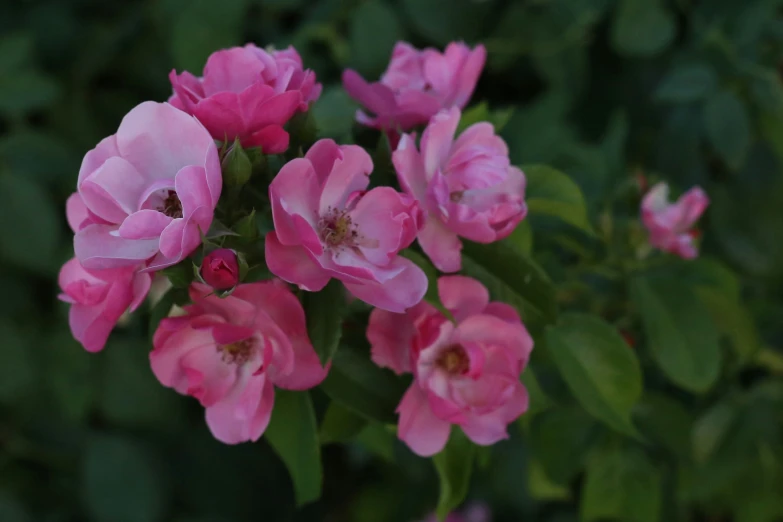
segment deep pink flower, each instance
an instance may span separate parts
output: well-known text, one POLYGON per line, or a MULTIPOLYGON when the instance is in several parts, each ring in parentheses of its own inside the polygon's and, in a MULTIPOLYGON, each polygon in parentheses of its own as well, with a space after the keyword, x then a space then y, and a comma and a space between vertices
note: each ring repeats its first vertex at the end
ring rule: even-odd
MULTIPOLYGON (((62 292, 58 298, 71 305, 69 312, 69 325, 74 338, 80 342, 87 351, 94 352, 102 350, 112 330, 122 315, 128 310, 133 311, 142 303, 151 286, 151 274, 138 272, 136 267, 131 267, 103 270, 89 270, 85 268, 74 258, 65 263, 59 274, 58 281, 62 292)), ((78 194, 74 194, 69 199, 66 206, 68 221, 74 231, 78 230, 82 222, 88 219, 87 210, 78 194)))
POLYGON ((304 311, 295 296, 283 286, 268 281, 239 285, 230 296, 222 299, 210 294, 212 289, 199 283, 192 285, 190 294, 193 304, 183 307, 187 315, 167 318, 162 321, 153 338, 154 349, 150 354, 152 370, 162 384, 198 399, 206 409, 206 421, 213 435, 220 441, 230 444, 258 440, 268 425, 274 401, 274 387, 302 391, 318 384, 326 377, 327 370, 322 367, 307 335, 304 311))
POLYGON ((388 187, 378 187, 366 192, 373 166, 370 156, 357 145, 338 146, 331 140, 320 140, 311 147, 305 157, 292 160, 283 167, 272 182, 269 190, 275 230, 266 236, 266 261, 271 272, 284 280, 310 291, 319 291, 332 278, 340 279, 354 296, 379 308, 401 312, 419 302, 425 293, 427 285, 426 274, 412 262, 396 254, 413 242, 421 221, 420 209, 413 199, 388 187))
POLYGON ((447 319, 430 304, 423 302, 401 315, 377 309, 371 313, 367 333, 372 349, 371 357, 375 363, 399 373, 413 372, 414 380, 398 407, 399 418, 398 435, 417 455, 429 456, 440 452, 448 440, 452 423, 458 425, 471 440, 480 445, 489 445, 507 437, 506 426, 528 409, 528 394, 519 379, 533 347, 533 342, 514 308, 504 303, 490 302, 487 289, 476 280, 462 276, 444 276, 439 279, 438 288, 441 301, 454 317, 456 324, 447 319))
POLYGON ((221 192, 222 180, 217 148, 209 133, 192 117, 166 103, 144 102, 133 109, 124 117, 116 134, 104 139, 84 157, 79 174, 77 190, 87 209, 79 223, 74 242, 76 256, 85 268, 96 269, 127 267, 147 263, 147 270, 155 270, 175 264, 188 255, 201 243, 201 233, 206 233, 212 222, 214 210, 221 192))
POLYGON ((198 78, 186 71, 179 75, 173 69, 169 76, 175 94, 169 100, 172 104, 199 119, 217 141, 231 141, 238 137, 244 147, 261 147, 265 153, 276 154, 287 150, 289 137, 283 126, 297 111, 306 111, 311 103, 319 97, 322 87, 316 80, 314 72, 308 69, 304 70, 301 58, 292 46, 284 50, 267 52, 250 43, 242 47, 235 47, 214 52, 208 59, 203 71, 203 76, 198 78))
POLYGON ((684 194, 673 204, 669 204, 669 186, 665 183, 657 183, 645 196, 642 201, 641 210, 642 221, 649 232, 649 242, 654 247, 672 253, 686 259, 693 259, 699 254, 694 243, 694 237, 699 234, 693 229, 694 225, 709 204, 709 199, 700 187, 694 187, 684 194))
POLYGON ((527 214, 527 208, 524 199, 526 180, 521 170, 509 164, 507 145, 495 132, 491 124, 484 122, 469 126, 455 141, 455 134, 461 115, 457 108, 439 112, 433 118, 422 135, 419 152, 416 148, 415 137, 407 134, 403 135, 393 155, 393 160, 400 184, 406 192, 416 198, 427 214, 425 225, 418 235, 419 244, 438 269, 444 272, 455 272, 461 268, 461 237, 480 243, 489 243, 505 238, 527 214))
POLYGON ((217 249, 208 254, 204 259, 201 266, 200 274, 204 282, 216 290, 227 290, 232 288, 238 284, 239 280, 239 266, 237 256, 233 250, 227 249, 217 249))
POLYGON ((345 70, 343 74, 343 84, 348 94, 363 105, 372 115, 358 110, 357 119, 360 123, 376 128, 390 130, 407 130, 417 125, 424 124, 441 109, 455 107, 462 109, 470 99, 486 60, 486 50, 481 44, 472 50, 463 43, 454 42, 449 44, 443 53, 431 48, 419 50, 404 42, 398 42, 394 49, 389 66, 379 82, 369 84, 354 70, 345 70))

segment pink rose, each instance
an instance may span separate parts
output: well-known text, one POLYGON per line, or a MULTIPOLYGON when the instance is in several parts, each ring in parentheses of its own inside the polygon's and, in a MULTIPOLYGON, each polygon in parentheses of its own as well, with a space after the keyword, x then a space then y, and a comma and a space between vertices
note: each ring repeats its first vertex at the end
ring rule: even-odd
POLYGON ((366 107, 372 116, 360 110, 357 114, 357 121, 371 127, 388 130, 406 130, 426 122, 441 109, 454 107, 463 108, 470 99, 486 60, 486 50, 481 44, 472 50, 463 43, 451 42, 442 54, 431 47, 420 51, 405 42, 398 42, 394 48, 390 63, 380 82, 368 83, 354 70, 345 70, 342 77, 344 87, 350 96, 366 107))
MULTIPOLYGON (((143 301, 150 289, 152 276, 147 273, 138 272, 136 267, 131 267, 103 270, 86 270, 75 257, 64 264, 59 274, 58 281, 63 294, 58 295, 61 300, 71 305, 69 312, 69 325, 74 338, 80 342, 88 352, 97 352, 102 350, 112 330, 120 318, 128 309, 135 310, 143 301)), ((88 212, 78 194, 73 194, 66 203, 67 219, 73 230, 77 231, 83 222, 88 219, 88 212)))
POLYGON ((519 377, 526 365, 534 343, 513 307, 504 303, 490 302, 487 289, 476 280, 462 276, 443 276, 438 281, 439 295, 444 307, 452 313, 457 324, 453 323, 425 301, 403 315, 376 309, 371 313, 367 334, 372 350, 372 360, 380 366, 387 367, 398 373, 413 372, 414 380, 398 407, 399 418, 398 435, 417 455, 430 456, 441 451, 447 442, 452 424, 459 425, 469 439, 480 445, 489 445, 507 437, 506 426, 527 410, 529 397, 519 377))
POLYGON ((457 108, 439 112, 431 121, 421 137, 420 152, 416 147, 414 136, 405 134, 393 154, 393 162, 401 185, 406 192, 416 198, 427 214, 424 226, 418 235, 419 244, 438 269, 444 272, 460 271, 462 244, 459 237, 481 243, 489 243, 505 238, 528 213, 524 199, 526 180, 521 170, 509 164, 507 145, 495 132, 491 124, 484 122, 471 125, 455 140, 455 134, 461 115, 457 108))
POLYGON ((692 228, 709 204, 709 199, 700 187, 694 187, 684 194, 673 204, 668 203, 669 189, 667 183, 658 183, 644 196, 641 206, 641 214, 643 223, 650 233, 649 240, 652 246, 664 251, 672 253, 686 259, 692 259, 698 256, 698 252, 693 240, 697 233, 692 228))
POLYGON ((209 131, 217 141, 232 141, 238 137, 244 147, 261 147, 265 153, 274 154, 283 152, 288 148, 289 136, 282 126, 298 111, 306 111, 311 103, 319 97, 322 87, 311 70, 304 70, 301 58, 293 47, 280 51, 267 52, 250 43, 243 47, 235 47, 214 52, 208 59, 200 79, 185 71, 179 77, 173 69, 169 76, 175 94, 168 100, 175 106, 196 117, 209 131))
POLYGON ((222 299, 210 294, 212 288, 196 283, 191 288, 192 304, 184 307, 186 315, 163 319, 153 338, 154 349, 150 354, 151 368, 161 384, 198 399, 206 409, 206 421, 213 435, 219 440, 228 444, 258 440, 268 425, 274 401, 274 387, 293 390, 304 390, 319 384, 326 376, 327 370, 322 367, 307 335, 304 311, 295 296, 286 288, 268 281, 241 285, 228 297, 222 299))
POLYGON ((317 291, 323 288, 331 278, 338 278, 355 297, 380 308, 401 312, 419 302, 426 291, 427 279, 423 271, 410 261, 397 255, 400 250, 408 247, 415 237, 421 220, 420 211, 415 201, 389 187, 378 187, 366 192, 373 166, 370 156, 362 148, 352 145, 340 146, 327 139, 314 143, 304 158, 295 159, 284 165, 269 187, 275 230, 266 236, 266 261, 271 272, 282 279, 310 291, 317 291))
POLYGON ((144 102, 133 109, 124 117, 116 134, 104 139, 84 157, 78 177, 77 190, 87 209, 78 226, 74 241, 75 254, 85 268, 98 269, 134 266, 148 262, 148 270, 156 270, 175 264, 191 253, 201 242, 201 235, 209 229, 222 187, 222 180, 217 148, 210 135, 197 120, 166 103, 144 102))
POLYGON ((216 290, 229 290, 238 284, 239 280, 239 266, 237 256, 233 250, 227 249, 217 249, 208 254, 204 259, 200 270, 200 274, 204 282, 216 290))

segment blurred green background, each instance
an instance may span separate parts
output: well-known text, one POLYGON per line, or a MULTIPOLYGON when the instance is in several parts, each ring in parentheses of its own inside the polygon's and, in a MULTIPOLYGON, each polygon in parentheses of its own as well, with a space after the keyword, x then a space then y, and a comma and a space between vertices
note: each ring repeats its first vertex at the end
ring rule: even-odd
MULTIPOLYGON (((639 174, 669 181, 678 191, 700 183, 713 199, 704 226, 704 252, 733 270, 758 352, 709 395, 687 400, 691 415, 700 415, 732 393, 753 406, 757 422, 731 450, 731 463, 706 470, 715 480, 683 493, 676 479, 664 481, 664 499, 676 507, 648 517, 643 501, 626 520, 774 521, 783 515, 780 438, 781 397, 752 388, 761 379, 780 385, 783 338, 783 94, 778 68, 783 58, 782 2, 773 0, 188 0, 0 0, 0 403, 0 522, 94 522, 406 521, 424 517, 435 505, 439 483, 430 462, 412 456, 390 433, 369 428, 348 445, 324 445, 324 496, 319 502, 297 511, 287 470, 265 442, 227 447, 210 438, 197 402, 158 385, 148 368, 148 315, 144 309, 114 334, 104 353, 86 354, 67 332, 67 307, 55 300, 57 270, 72 254, 71 235, 64 218, 64 201, 74 189, 81 157, 101 139, 115 131, 123 115, 143 100, 165 100, 171 94, 167 76, 171 68, 199 73, 209 52, 251 41, 261 46, 293 44, 326 88, 313 110, 321 135, 348 142, 354 140, 353 104, 338 84, 342 69, 351 66, 371 80, 382 74, 396 40, 440 48, 452 40, 486 44, 489 59, 473 100, 500 121, 514 163, 548 163, 570 175, 583 189, 593 221, 609 228, 618 215, 635 219, 636 204, 619 208, 609 202, 639 174), (772 478, 743 497, 716 504, 723 492, 767 472, 772 478), (767 436, 769 445, 741 444, 767 436), (762 452, 762 466, 745 469, 762 452)), ((533 425, 533 438, 520 438, 524 422, 512 426, 513 438, 481 454, 487 464, 474 474, 470 496, 490 503, 497 521, 578 521, 585 440, 595 436, 595 426, 565 408, 533 425), (530 455, 549 466, 547 479, 530 455), (551 482, 552 469, 558 470, 562 487, 551 482)), ((544 220, 533 227, 537 258, 557 283, 573 255, 559 229, 544 220)), ((595 300, 610 299, 614 290, 596 283, 595 300)), ((670 471, 672 464, 663 456, 655 463, 670 471)))

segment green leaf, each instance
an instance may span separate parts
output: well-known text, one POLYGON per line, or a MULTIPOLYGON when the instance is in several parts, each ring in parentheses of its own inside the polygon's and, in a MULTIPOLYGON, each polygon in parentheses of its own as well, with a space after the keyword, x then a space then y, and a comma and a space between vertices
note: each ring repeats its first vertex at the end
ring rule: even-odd
POLYGON ((629 522, 658 522, 662 501, 662 474, 639 448, 612 448, 596 453, 589 461, 582 493, 581 510, 581 520, 587 522, 606 519, 621 520, 629 522))
POLYGON ((536 499, 544 501, 555 500, 569 500, 571 495, 567 487, 552 482, 547 475, 542 464, 537 460, 534 459, 528 462, 528 488, 531 496, 536 499))
POLYGON ((13 233, 0 234, 0 259, 23 268, 46 274, 56 274, 57 266, 61 260, 57 253, 60 245, 62 220, 48 194, 37 184, 29 179, 4 175, 0 174, 0 191, 3 195, 4 202, 0 207, 0 223, 13 223, 13 233))
POLYGON ((367 424, 367 419, 354 413, 337 402, 331 401, 327 409, 319 430, 319 437, 321 444, 328 444, 334 442, 345 442, 355 437, 367 424))
POLYGON ((317 103, 313 104, 311 111, 315 120, 319 137, 343 139, 351 133, 358 104, 352 100, 345 90, 341 87, 332 86, 325 88, 317 103))
POLYGON ((4 339, 0 351, 0 403, 11 407, 22 397, 35 388, 36 374, 31 350, 30 341, 13 324, 4 320, 0 325, 0 339, 4 339))
POLYGON ((23 505, 15 498, 11 494, 4 491, 0 491, 0 519, 4 522, 33 522, 32 518, 23 505))
POLYGON ((250 180, 252 169, 252 164, 237 136, 228 152, 223 158, 221 165, 224 183, 230 188, 240 188, 250 180))
POLYGON ((20 69, 26 66, 34 60, 33 53, 33 48, 34 40, 31 34, 25 33, 13 33, 5 35, 0 43, 0 75, 4 76, 15 73, 20 69))
POLYGON ((392 49, 397 41, 404 40, 405 34, 395 11, 386 3, 379 0, 370 0, 359 5, 352 14, 350 30, 351 58, 350 63, 365 77, 373 80, 381 74, 392 53, 392 49))
POLYGON ((674 17, 663 4, 660 0, 621 0, 620 4, 616 10, 611 29, 611 42, 615 51, 622 55, 644 57, 656 55, 666 49, 674 39, 676 31, 676 22, 674 17))
POLYGON ((75 421, 84 421, 97 398, 96 359, 94 355, 86 351, 78 342, 74 340, 70 332, 63 331, 49 337, 43 351, 45 355, 44 368, 46 373, 45 384, 49 388, 52 401, 66 417, 75 421))
POLYGON ((175 265, 165 268, 161 272, 169 281, 174 288, 179 289, 187 289, 193 281, 195 277, 193 263, 190 258, 187 258, 175 265))
POLYGON ((735 94, 727 90, 723 90, 708 98, 704 107, 703 117, 707 138, 714 151, 731 169, 736 170, 742 166, 748 153, 751 142, 751 126, 749 117, 744 104, 735 94))
POLYGON ((485 100, 466 109, 462 112, 457 131, 457 135, 473 124, 490 120, 490 113, 488 104, 485 100))
POLYGON ((697 463, 705 463, 713 456, 724 443, 732 428, 740 417, 740 411, 738 403, 730 396, 714 405, 697 419, 693 426, 691 437, 692 450, 694 458, 697 463))
POLYGON ((521 376, 521 380, 525 386, 529 397, 529 405, 525 415, 520 419, 528 419, 536 414, 549 408, 552 404, 551 400, 541 388, 532 369, 529 365, 521 376))
POLYGON ((396 435, 392 426, 371 421, 363 428, 355 438, 356 442, 375 455, 389 463, 395 464, 394 451, 394 447, 396 440, 396 435))
POLYGON ((482 28, 492 12, 492 5, 487 2, 476 2, 472 0, 403 0, 401 3, 414 29, 424 37, 441 46, 445 46, 457 37, 468 42, 476 41, 483 33, 482 28))
POLYGON ((451 436, 445 448, 432 458, 434 464, 440 480, 440 493, 436 511, 438 519, 443 521, 449 513, 462 503, 467 494, 476 453, 476 446, 459 430, 452 430, 451 436))
POLYGON ((216 16, 215 5, 211 0, 193 0, 176 13, 177 17, 170 21, 171 51, 176 69, 187 70, 199 77, 209 55, 217 50, 241 44, 242 25, 245 20, 246 0, 226 0, 220 3, 219 16, 216 16))
POLYGON ((308 335, 323 366, 331 360, 338 347, 342 334, 342 328, 343 316, 347 307, 346 296, 343 283, 333 278, 321 291, 304 293, 302 300, 307 322, 308 335))
POLYGON ((136 443, 124 438, 102 435, 96 435, 91 439, 86 448, 82 470, 82 492, 86 506, 93 519, 99 522, 151 522, 162 521, 165 510, 165 502, 168 497, 166 485, 153 457, 136 443))
POLYGON ((641 315, 650 351, 658 365, 672 382, 690 391, 699 393, 707 391, 718 379, 721 363, 721 355, 717 331, 708 311, 691 286, 678 279, 668 278, 637 277, 631 283, 631 294, 633 302, 641 315))
POLYGON ((152 308, 150 315, 148 331, 150 340, 152 340, 155 332, 164 318, 168 317, 174 305, 188 300, 188 293, 186 289, 172 288, 166 292, 152 308))
POLYGON ((638 360, 617 331, 605 322, 595 317, 579 314, 570 314, 561 317, 557 325, 547 328, 546 337, 548 351, 574 395, 589 413, 614 429, 635 436, 636 431, 631 422, 630 416, 631 410, 640 397, 642 389, 642 375, 638 360))
POLYGON ((530 428, 530 443, 532 451, 540 463, 548 479, 558 485, 566 485, 580 473, 584 466, 586 457, 596 437, 598 425, 595 420, 577 405, 571 405, 559 408, 554 408, 542 413, 532 420, 530 428))
POLYGON ((590 234, 594 233, 589 221, 586 204, 579 186, 565 174, 545 165, 525 165, 521 167, 527 177, 526 200, 529 211, 532 215, 538 214, 556 217, 590 234))
POLYGON ((691 428, 693 424, 693 417, 679 402, 670 397, 656 392, 650 392, 645 394, 641 401, 634 408, 633 417, 643 434, 654 442, 664 447, 679 458, 685 461, 689 459, 691 454, 690 437, 691 428))
POLYGON ((390 371, 382 369, 371 362, 368 348, 360 349, 343 344, 334 356, 329 373, 321 385, 322 390, 331 398, 351 410, 369 419, 394 425, 397 420, 396 409, 406 388, 406 383, 401 379, 395 377, 390 371))
POLYGON ((714 70, 707 64, 692 64, 675 68, 666 75, 656 90, 654 95, 656 99, 667 102, 687 102, 700 99, 711 94, 717 86, 718 80, 714 70))
POLYGON ((753 319, 748 310, 740 301, 729 296, 718 289, 705 287, 696 287, 696 294, 708 310, 716 327, 720 333, 728 338, 740 365, 746 365, 752 362, 761 347, 761 339, 753 319))
POLYGON ((487 287, 493 299, 508 303, 518 309, 523 321, 529 330, 534 331, 554 322, 557 316, 557 307, 555 289, 546 273, 530 258, 508 243, 508 239, 490 244, 480 244, 464 241, 462 261, 464 274, 479 280, 487 287))
POLYGON ((315 501, 320 497, 323 478, 320 449, 316 419, 309 393, 305 391, 292 391, 277 389, 275 393, 275 403, 270 422, 265 432, 266 439, 286 465, 294 485, 297 502, 299 506, 315 501))
POLYGON ((60 93, 59 85, 50 77, 42 73, 32 70, 24 71, 0 76, 0 113, 15 115, 22 114, 47 107, 55 101, 60 93))

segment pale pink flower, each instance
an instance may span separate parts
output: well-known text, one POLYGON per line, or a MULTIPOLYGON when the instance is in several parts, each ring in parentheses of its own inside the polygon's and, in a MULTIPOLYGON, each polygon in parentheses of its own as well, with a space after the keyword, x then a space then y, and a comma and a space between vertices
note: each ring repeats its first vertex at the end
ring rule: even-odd
POLYGON ((431 48, 419 50, 404 42, 398 42, 394 48, 390 63, 379 82, 368 83, 354 70, 345 70, 343 74, 343 85, 347 92, 367 109, 372 115, 359 110, 356 117, 360 123, 376 128, 390 130, 407 130, 426 122, 441 109, 454 107, 463 108, 470 99, 486 60, 486 50, 481 44, 472 50, 463 43, 453 42, 448 45, 443 53, 431 48))
MULTIPOLYGON (((87 351, 94 352, 102 350, 112 330, 126 311, 133 311, 141 304, 149 291, 151 284, 151 274, 138 272, 136 267, 130 267, 102 270, 87 270, 74 258, 65 263, 59 274, 58 281, 62 292, 58 297, 63 301, 70 304, 69 317, 69 325, 74 338, 82 344, 87 351)), ((73 194, 66 204, 68 222, 76 232, 84 220, 88 219, 87 211, 78 194, 73 194)))
POLYGON ((203 71, 203 76, 198 78, 186 71, 179 75, 173 69, 169 76, 175 94, 169 100, 172 104, 199 119, 216 140, 230 142, 238 137, 244 147, 261 147, 265 153, 276 154, 287 150, 289 137, 283 126, 297 111, 306 111, 311 103, 320 96, 322 85, 316 82, 315 73, 308 69, 304 71, 301 58, 293 47, 282 50, 269 52, 247 43, 244 47, 235 47, 214 52, 208 59, 203 71))
POLYGON ((694 238, 697 234, 693 228, 696 222, 705 210, 709 203, 708 197, 700 187, 694 187, 684 194, 673 204, 669 204, 669 186, 664 182, 656 184, 644 197, 641 206, 641 215, 643 223, 649 232, 649 241, 652 246, 661 250, 672 253, 686 259, 693 259, 699 254, 694 242, 694 238))
POLYGON ((399 373, 413 372, 414 380, 398 407, 399 418, 398 435, 417 455, 429 456, 440 452, 448 440, 452 423, 458 425, 473 442, 482 445, 489 445, 507 437, 506 426, 528 408, 528 395, 520 380, 520 375, 526 365, 534 343, 514 308, 504 303, 490 302, 487 289, 478 281, 462 276, 444 276, 437 281, 441 303, 453 314, 456 324, 446 318, 430 304, 423 302, 402 315, 376 309, 371 314, 367 332, 373 362, 399 373))
POLYGON ((388 187, 378 187, 366 192, 373 165, 370 157, 362 148, 353 145, 339 146, 331 140, 320 140, 310 148, 305 157, 292 160, 283 167, 272 182, 269 189, 275 230, 266 236, 266 260, 271 273, 308 291, 317 291, 323 288, 331 278, 338 278, 355 297, 380 308, 401 312, 419 302, 426 291, 427 279, 422 270, 409 260, 396 254, 411 244, 417 233, 421 219, 420 210, 413 199, 388 187))
POLYGON ((162 384, 179 392, 197 398, 206 409, 206 421, 213 435, 222 442, 229 444, 258 440, 268 425, 274 402, 274 387, 293 390, 305 390, 318 384, 325 378, 327 371, 322 365, 308 338, 303 308, 291 291, 281 285, 269 281, 239 285, 229 297, 221 298, 211 295, 212 289, 199 283, 192 285, 190 293, 193 304, 184 307, 186 315, 164 319, 155 332, 150 360, 153 372, 162 384))
POLYGON ((124 117, 116 134, 104 139, 83 158, 76 188, 87 209, 77 225, 74 243, 76 256, 85 268, 94 269, 127 267, 147 263, 147 270, 155 270, 175 264, 191 253, 201 242, 201 234, 206 234, 212 222, 214 210, 221 192, 222 180, 217 148, 211 136, 197 120, 166 103, 144 102, 133 109, 124 117))
POLYGON ((393 155, 393 162, 401 185, 406 192, 418 200, 427 215, 424 226, 418 235, 419 244, 438 269, 444 272, 460 271, 462 242, 459 237, 481 243, 489 243, 505 238, 527 214, 527 207, 524 200, 526 180, 521 170, 510 165, 507 146, 503 140, 495 134, 492 124, 484 122, 471 125, 455 139, 455 134, 461 115, 457 108, 439 112, 433 117, 422 136, 419 151, 416 147, 415 137, 404 133, 393 155))

